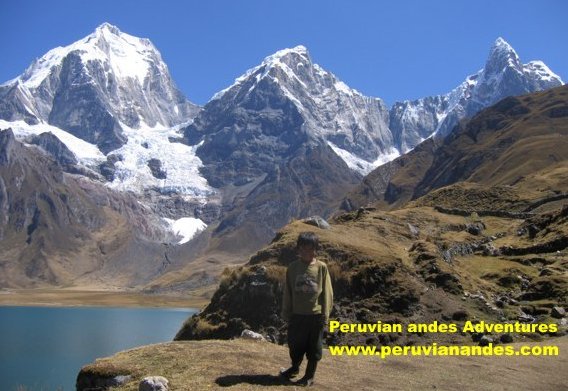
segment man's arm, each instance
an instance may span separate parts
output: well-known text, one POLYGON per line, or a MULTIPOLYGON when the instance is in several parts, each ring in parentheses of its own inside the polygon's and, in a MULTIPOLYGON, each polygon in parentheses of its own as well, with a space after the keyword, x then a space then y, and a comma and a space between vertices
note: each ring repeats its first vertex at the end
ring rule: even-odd
POLYGON ((328 323, 333 304, 333 290, 329 273, 329 271, 326 265, 324 265, 323 278, 322 287, 323 289, 322 294, 323 298, 322 309, 322 313, 324 316, 324 321, 326 325, 328 323))
POLYGON ((284 283, 283 292, 282 309, 281 316, 284 320, 288 321, 292 312, 292 292, 290 287, 289 278, 290 270, 291 269, 287 268, 286 275, 284 283))

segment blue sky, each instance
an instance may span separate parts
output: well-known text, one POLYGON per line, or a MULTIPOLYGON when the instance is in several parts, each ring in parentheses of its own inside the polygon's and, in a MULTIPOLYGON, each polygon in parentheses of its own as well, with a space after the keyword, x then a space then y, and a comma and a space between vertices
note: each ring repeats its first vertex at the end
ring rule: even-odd
POLYGON ((307 47, 314 62, 335 74, 348 85, 367 95, 383 98, 389 105, 398 100, 411 99, 447 92, 463 81, 465 77, 483 67, 490 48, 497 37, 501 36, 513 46, 523 62, 540 59, 564 80, 568 80, 568 25, 566 21, 568 2, 563 0, 480 0, 476 1, 456 0, 341 1, 327 0, 278 1, 264 0, 151 1, 145 0, 50 1, 24 0, 18 1, 0 0, 0 83, 20 75, 32 61, 54 47, 67 45, 93 32, 97 26, 106 21, 132 35, 149 38, 160 51, 177 85, 189 99, 199 104, 205 104, 214 93, 232 84, 233 80, 277 50, 302 44, 307 47))

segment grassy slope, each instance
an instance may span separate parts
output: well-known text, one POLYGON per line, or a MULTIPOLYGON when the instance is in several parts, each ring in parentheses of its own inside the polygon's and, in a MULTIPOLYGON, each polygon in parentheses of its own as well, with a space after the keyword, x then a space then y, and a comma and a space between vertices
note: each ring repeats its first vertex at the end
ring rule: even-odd
MULTIPOLYGON (((351 322, 364 321, 432 322, 448 320, 457 311, 466 311, 470 319, 516 321, 524 312, 536 315, 539 321, 549 321, 551 306, 566 306, 568 289, 568 248, 553 252, 537 248, 560 238, 568 239, 568 208, 552 212, 549 219, 542 217, 528 219, 490 216, 476 217, 442 213, 427 204, 444 205, 448 190, 453 197, 459 197, 464 188, 442 190, 412 207, 389 212, 369 210, 359 214, 355 212, 339 216, 330 230, 321 230, 300 221, 293 222, 282 229, 271 245, 260 251, 246 265, 226 270, 211 302, 200 315, 189 319, 178 335, 177 339, 231 338, 248 328, 270 335, 277 341, 285 341, 285 323, 279 318, 281 286, 286 265, 295 258, 294 245, 299 232, 313 229, 320 235, 322 246, 319 257, 328 264, 334 285, 336 306, 331 316, 351 322), (483 255, 483 249, 473 247, 484 240, 494 249, 521 249, 537 247, 523 255, 497 253, 483 255), (518 231, 532 224, 542 226, 532 239, 518 231), (467 232, 467 225, 482 223, 485 228, 479 236, 467 232), (446 251, 452 252, 451 259, 443 259, 446 251)), ((375 344, 405 344, 423 340, 429 336, 400 335, 396 336, 328 335, 328 344, 335 341, 375 344)), ((468 196, 475 195, 475 204, 484 210, 488 203, 494 203, 494 194, 483 189, 467 186, 468 196)), ((457 337, 465 341, 470 337, 457 337)))
MULTIPOLYGON (((568 349, 568 337, 547 341, 560 347, 560 356, 542 357, 483 357, 392 357, 382 360, 378 357, 330 356, 327 349, 317 371, 315 389, 336 390, 375 390, 379 389, 398 390, 457 390, 564 390, 566 383, 566 353, 568 349)), ((174 342, 148 346, 119 353, 109 358, 101 359, 83 368, 81 376, 110 376, 132 374, 132 381, 114 390, 137 391, 139 381, 146 376, 165 376, 169 381, 170 389, 178 391, 198 391, 228 387, 235 390, 260 390, 269 385, 271 390, 291 390, 290 384, 285 384, 276 376, 280 367, 288 365, 288 352, 285 347, 263 342, 254 342, 238 339, 229 341, 215 340, 207 341, 174 342)))

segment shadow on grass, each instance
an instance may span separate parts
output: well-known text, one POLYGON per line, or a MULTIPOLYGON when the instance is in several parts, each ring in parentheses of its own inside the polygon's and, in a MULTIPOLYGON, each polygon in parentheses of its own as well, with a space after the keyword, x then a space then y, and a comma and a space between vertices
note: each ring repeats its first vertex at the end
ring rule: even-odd
POLYGON ((259 375, 248 375, 245 374, 241 375, 232 375, 222 376, 216 379, 215 382, 218 386, 227 387, 245 383, 246 384, 268 386, 274 386, 293 385, 295 384, 285 379, 280 376, 269 375, 265 374, 259 375))

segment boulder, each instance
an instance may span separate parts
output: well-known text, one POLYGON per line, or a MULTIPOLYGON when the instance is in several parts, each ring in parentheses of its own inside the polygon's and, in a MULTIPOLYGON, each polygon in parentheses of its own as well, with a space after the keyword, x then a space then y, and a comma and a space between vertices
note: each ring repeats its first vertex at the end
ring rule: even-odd
POLYGON ((513 338, 511 334, 507 333, 502 335, 501 335, 499 340, 500 340, 501 343, 511 343, 513 342, 513 338))
POLYGON ((407 224, 411 235, 412 235, 413 238, 418 238, 420 234, 420 229, 415 226, 409 223, 407 224))
POLYGON ((457 310, 459 311, 455 311, 452 315, 452 320, 459 321, 464 321, 468 319, 469 317, 469 315, 467 311, 463 310, 457 310))
POLYGON ((158 179, 166 179, 167 177, 167 172, 163 169, 161 160, 155 158, 151 158, 153 159, 148 160, 147 164, 150 169, 153 176, 158 179))
POLYGON ((472 333, 471 336, 473 342, 480 342, 481 339, 484 335, 481 333, 474 332, 476 333, 472 333))
POLYGON ((161 376, 150 376, 144 378, 139 384, 138 391, 168 391, 169 389, 168 384, 168 380, 161 376))
POLYGON ((466 227, 466 231, 471 234, 477 236, 481 234, 486 227, 485 226, 482 222, 475 222, 477 223, 468 224, 466 227))
POLYGON ((527 323, 531 323, 535 322, 536 319, 532 316, 528 314, 524 313, 521 313, 518 317, 518 321, 520 322, 527 323))
POLYGON ((554 307, 553 307, 551 312, 551 316, 555 318, 560 319, 566 316, 566 310, 562 307, 556 306, 554 307))
POLYGON ((549 268, 544 268, 540 271, 539 276, 541 277, 546 276, 550 276, 554 274, 555 274, 553 270, 549 268))
POLYGON ((486 256, 497 256, 500 254, 498 249, 494 247, 495 246, 491 243, 484 243, 486 244, 481 244, 479 248, 483 255, 486 256))
POLYGON ((260 334, 248 329, 244 329, 241 334, 241 338, 246 339, 258 341, 266 341, 266 340, 263 335, 260 334))
POLYGON ((491 337, 487 335, 483 335, 480 339, 479 341, 479 345, 482 346, 487 346, 490 344, 494 342, 492 337, 491 339, 491 337))
POLYGON ((331 227, 328 222, 321 217, 319 216, 312 216, 302 220, 303 223, 315 226, 321 229, 330 229, 331 227))
POLYGON ((112 376, 108 377, 95 375, 90 373, 85 373, 81 371, 77 378, 76 387, 76 391, 101 390, 106 390, 112 387, 119 387, 127 383, 131 380, 132 376, 130 375, 124 375, 112 376))

